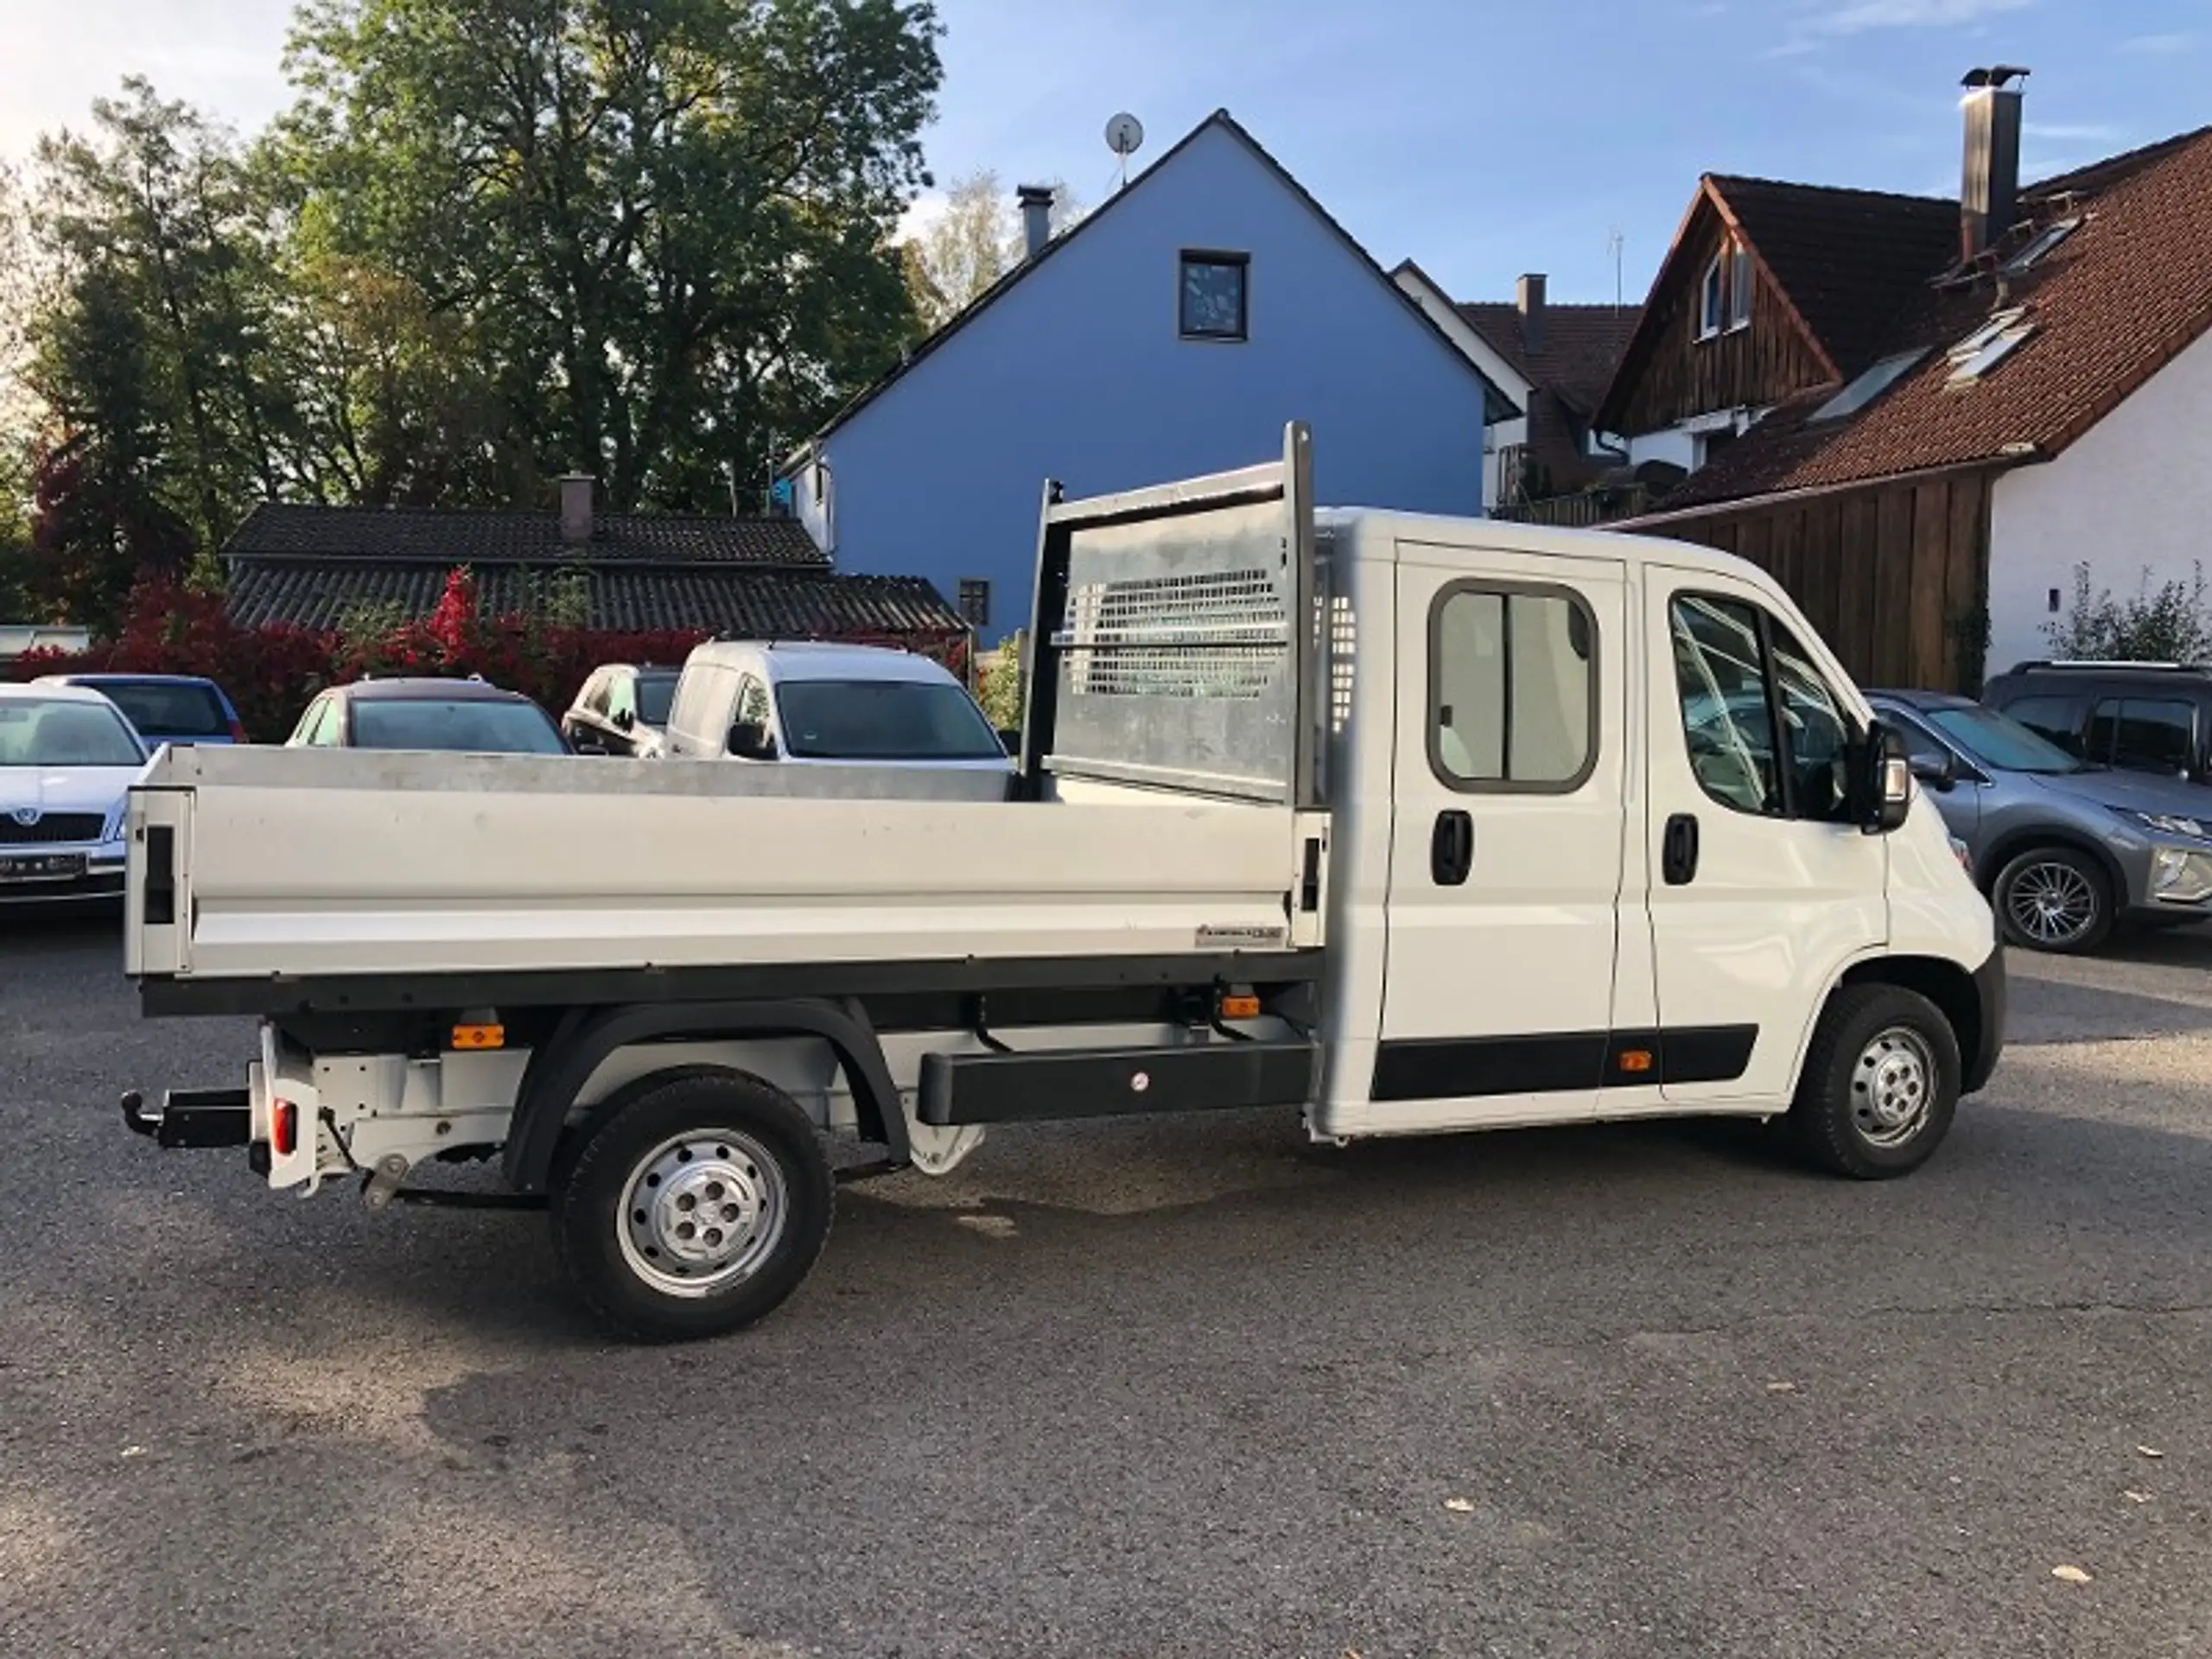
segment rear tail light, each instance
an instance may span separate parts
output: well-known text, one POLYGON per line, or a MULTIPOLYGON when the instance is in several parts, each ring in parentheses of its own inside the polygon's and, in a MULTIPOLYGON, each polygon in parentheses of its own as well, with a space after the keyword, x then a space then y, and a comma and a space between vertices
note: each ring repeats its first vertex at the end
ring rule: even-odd
POLYGON ((271 1148, 276 1156, 289 1158, 296 1150, 298 1108, 296 1103, 278 1100, 272 1107, 270 1127, 271 1148))

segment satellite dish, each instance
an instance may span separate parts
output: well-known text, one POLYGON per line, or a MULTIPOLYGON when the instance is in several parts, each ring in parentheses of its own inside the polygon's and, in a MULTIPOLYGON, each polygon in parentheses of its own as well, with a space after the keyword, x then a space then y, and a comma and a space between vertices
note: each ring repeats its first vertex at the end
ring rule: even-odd
POLYGON ((1125 112, 1116 115, 1109 120, 1105 130, 1106 143, 1110 150, 1125 160, 1141 147, 1144 138, 1144 130, 1141 123, 1135 116, 1125 112))

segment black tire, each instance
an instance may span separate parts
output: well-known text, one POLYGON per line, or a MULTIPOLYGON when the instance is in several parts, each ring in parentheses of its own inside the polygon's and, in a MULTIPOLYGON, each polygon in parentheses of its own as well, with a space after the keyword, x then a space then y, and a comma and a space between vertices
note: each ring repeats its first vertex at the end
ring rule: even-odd
POLYGON ((625 1339, 645 1342, 684 1341, 725 1334, 753 1324, 778 1307, 805 1279, 828 1237, 834 1209, 834 1179, 812 1122, 790 1097, 756 1077, 693 1071, 610 1100, 583 1125, 552 1182, 551 1212, 556 1249, 574 1287, 594 1314, 625 1339))
POLYGON ((1992 904, 2001 934, 2008 944, 2050 954, 2079 954, 2094 950, 2107 939, 2113 927, 2115 909, 2110 879, 2094 856, 2069 847, 2053 845, 2029 849, 2011 859, 2000 870, 1992 888, 1992 904))
POLYGON ((1787 1124, 1799 1151, 1817 1166, 1856 1179, 1884 1179, 1907 1174, 1926 1161, 1940 1146, 1953 1122, 1961 1092, 1961 1065, 1956 1035, 1940 1009, 1919 994, 1891 985, 1868 984, 1844 987, 1828 1001, 1808 1050, 1787 1124))

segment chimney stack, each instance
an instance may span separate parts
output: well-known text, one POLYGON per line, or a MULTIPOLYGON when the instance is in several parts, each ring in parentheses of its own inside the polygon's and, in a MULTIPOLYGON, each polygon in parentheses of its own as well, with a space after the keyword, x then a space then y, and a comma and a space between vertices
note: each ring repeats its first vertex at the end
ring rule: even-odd
POLYGON ((1516 298, 1524 349, 1531 353, 1542 349, 1548 278, 1542 272, 1522 275, 1517 281, 1516 298))
POLYGON ((1051 212, 1057 191, 1051 186, 1023 185, 1017 188, 1017 197, 1023 219, 1027 258, 1033 259, 1042 253, 1051 239, 1051 212))
POLYGON ((1970 261, 1999 241, 2012 226, 2017 213, 2022 124, 2022 88, 2011 83, 2024 79, 2030 72, 2023 67, 2000 65, 1970 71, 1963 79, 1964 158, 1961 202, 1961 259, 1970 261))
POLYGON ((573 546, 587 544, 592 540, 594 529, 595 480, 592 474, 571 474, 559 480, 561 536, 563 543, 573 546))

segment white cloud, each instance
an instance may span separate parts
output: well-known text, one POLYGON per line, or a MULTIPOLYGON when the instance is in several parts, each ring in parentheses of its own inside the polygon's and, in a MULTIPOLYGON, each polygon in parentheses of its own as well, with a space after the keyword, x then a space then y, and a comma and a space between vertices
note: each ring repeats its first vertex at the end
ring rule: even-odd
POLYGON ((2115 143, 2120 139, 2120 130, 2111 125, 2093 124, 2074 124, 2028 122, 2024 124, 2024 133, 2027 137, 2057 143, 2115 143))
POLYGON ((2121 53, 2148 55, 2175 55, 2192 50, 2197 43, 2197 35, 2184 32, 2139 35, 2120 41, 2114 49, 2121 53))
POLYGON ((1834 36, 1849 35, 1882 29, 1955 27, 2031 6, 2036 0, 1847 0, 1847 3, 1802 19, 1799 26, 1802 33, 1834 36))

